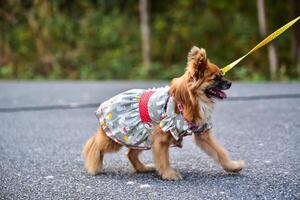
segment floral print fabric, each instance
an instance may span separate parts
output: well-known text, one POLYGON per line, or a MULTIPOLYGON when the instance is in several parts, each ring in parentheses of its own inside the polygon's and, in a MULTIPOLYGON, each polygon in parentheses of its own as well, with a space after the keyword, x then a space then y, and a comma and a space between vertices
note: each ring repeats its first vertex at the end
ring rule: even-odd
MULTIPOLYGON (((178 141, 182 140, 183 136, 192 134, 189 123, 185 120, 181 114, 175 113, 175 106, 173 99, 169 94, 169 87, 167 86, 162 88, 151 89, 155 91, 149 99, 148 106, 149 115, 151 119, 151 123, 145 123, 141 121, 139 110, 139 102, 141 95, 147 90, 138 89, 134 89, 126 91, 102 103, 96 112, 96 115, 99 120, 100 124, 108 136, 118 143, 128 146, 132 148, 149 149, 151 148, 152 141, 150 136, 153 131, 155 125, 159 124, 160 128, 165 132, 170 131, 173 137, 178 141)), ((200 128, 203 128, 203 132, 212 127, 211 122, 207 122, 200 128)))

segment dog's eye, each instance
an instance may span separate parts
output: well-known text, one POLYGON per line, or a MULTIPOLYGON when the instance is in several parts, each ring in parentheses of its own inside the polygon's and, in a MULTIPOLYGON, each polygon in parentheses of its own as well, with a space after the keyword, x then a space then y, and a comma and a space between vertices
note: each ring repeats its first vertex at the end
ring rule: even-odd
POLYGON ((220 75, 216 75, 213 79, 215 81, 220 81, 221 80, 221 76, 220 75))

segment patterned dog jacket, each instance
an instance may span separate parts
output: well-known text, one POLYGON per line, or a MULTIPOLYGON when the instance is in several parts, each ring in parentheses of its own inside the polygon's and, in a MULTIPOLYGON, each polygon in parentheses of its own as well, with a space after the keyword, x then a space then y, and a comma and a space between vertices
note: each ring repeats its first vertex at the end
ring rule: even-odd
POLYGON ((123 92, 102 103, 96 112, 96 116, 99 121, 101 126, 105 131, 108 136, 118 143, 128 146, 131 148, 146 149, 150 149, 152 142, 150 136, 154 129, 154 126, 158 124, 164 132, 170 131, 174 138, 181 143, 183 136, 190 135, 193 133, 200 134, 212 128, 211 118, 209 117, 207 121, 202 124, 203 125, 198 126, 185 120, 182 114, 174 112, 176 106, 172 97, 169 93, 169 88, 167 85, 166 87, 146 90, 140 89, 134 89, 123 92))

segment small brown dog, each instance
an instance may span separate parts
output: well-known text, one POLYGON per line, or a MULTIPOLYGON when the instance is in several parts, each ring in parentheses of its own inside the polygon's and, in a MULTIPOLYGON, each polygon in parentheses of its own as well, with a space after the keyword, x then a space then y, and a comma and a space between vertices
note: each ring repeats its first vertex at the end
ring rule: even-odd
POLYGON ((102 170, 103 157, 105 153, 116 152, 124 145, 129 148, 127 156, 136 172, 145 172, 157 170, 164 180, 175 180, 182 179, 181 174, 173 169, 170 165, 169 158, 169 148, 171 145, 180 146, 183 136, 193 134, 195 143, 199 146, 228 172, 238 172, 245 166, 242 160, 235 161, 231 160, 227 152, 214 138, 212 134, 211 114, 215 103, 215 99, 222 99, 226 98, 226 94, 222 91, 230 88, 231 82, 224 80, 220 74, 220 69, 208 60, 206 55, 206 51, 197 47, 193 47, 188 55, 186 71, 181 77, 173 79, 169 87, 147 90, 129 90, 101 104, 96 114, 100 122, 100 127, 97 133, 87 141, 83 150, 83 154, 85 158, 85 167, 89 174, 96 175, 102 170), (146 165, 140 162, 138 156, 145 149, 151 149, 152 149, 155 165, 146 165))

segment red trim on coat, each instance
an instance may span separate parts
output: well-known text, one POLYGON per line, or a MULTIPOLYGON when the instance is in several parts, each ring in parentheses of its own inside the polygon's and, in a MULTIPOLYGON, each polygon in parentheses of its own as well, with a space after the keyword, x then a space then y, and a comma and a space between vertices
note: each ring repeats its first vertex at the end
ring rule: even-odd
POLYGON ((141 121, 147 123, 151 122, 151 119, 149 115, 148 107, 148 103, 151 96, 155 91, 151 90, 149 91, 147 91, 142 94, 140 98, 139 105, 139 110, 141 121))

